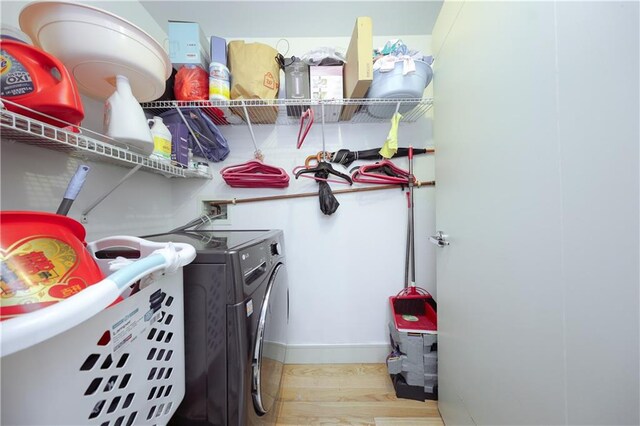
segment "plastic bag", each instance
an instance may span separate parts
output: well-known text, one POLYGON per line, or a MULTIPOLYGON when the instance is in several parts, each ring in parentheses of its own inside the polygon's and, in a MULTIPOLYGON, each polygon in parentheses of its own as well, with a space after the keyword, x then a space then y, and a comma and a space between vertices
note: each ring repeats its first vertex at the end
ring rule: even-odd
POLYGON ((346 56, 344 52, 340 51, 333 47, 318 47, 304 54, 301 58, 301 60, 309 65, 341 65, 342 63, 346 63, 346 56))
MULTIPOLYGON (((212 162, 219 162, 224 160, 230 152, 227 140, 220 131, 209 116, 201 108, 182 108, 180 111, 189 125, 189 127, 196 135, 197 139, 194 139, 192 134, 188 131, 188 143, 194 155, 203 157, 212 162)), ((160 114, 165 124, 175 126, 186 126, 185 122, 177 110, 173 109, 160 114)))
POLYGON ((418 60, 426 63, 431 66, 434 60, 432 56, 425 56, 418 50, 409 49, 400 39, 393 39, 386 42, 384 47, 374 50, 374 62, 373 71, 378 70, 382 72, 393 71, 396 62, 404 61, 403 75, 415 71, 414 61, 418 60))
POLYGON ((175 99, 178 100, 188 101, 197 100, 207 100, 209 93, 209 78, 208 73, 198 66, 182 66, 175 76, 174 91, 175 99))
POLYGON ((409 50, 406 44, 405 44, 399 39, 391 39, 385 43, 385 46, 380 49, 375 49, 375 53, 378 53, 382 55, 387 55, 391 54, 398 55, 404 55, 408 54, 409 50))

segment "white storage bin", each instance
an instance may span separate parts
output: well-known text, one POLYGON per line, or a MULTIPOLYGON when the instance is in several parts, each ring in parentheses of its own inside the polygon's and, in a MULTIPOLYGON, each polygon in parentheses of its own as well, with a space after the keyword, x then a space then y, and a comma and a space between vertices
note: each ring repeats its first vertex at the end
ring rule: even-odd
MULTIPOLYGON (((382 72, 376 69, 373 74, 373 79, 366 97, 380 99, 384 98, 403 99, 421 99, 423 95, 424 90, 432 80, 433 73, 430 65, 426 62, 414 59, 416 71, 403 75, 403 61, 396 62, 392 71, 382 72)), ((391 118, 396 110, 396 105, 392 104, 385 104, 381 105, 372 105, 368 106, 368 111, 370 115, 380 118, 391 118)), ((417 103, 409 101, 401 103, 398 112, 403 113, 409 111, 415 107, 417 103)))
MULTIPOLYGON (((162 244, 129 237, 115 237, 88 244, 92 253, 112 247, 129 247, 140 251, 142 258, 110 275, 104 280, 57 304, 0 323, 1 365, 1 425, 95 425, 128 426, 135 424, 166 424, 183 398, 185 389, 183 292, 182 267, 194 260, 195 250, 187 244, 162 244), (105 288, 110 297, 129 292, 130 286, 141 279, 141 290, 105 309, 101 303, 105 288)), ((97 259, 103 271, 108 268, 107 260, 97 259)))

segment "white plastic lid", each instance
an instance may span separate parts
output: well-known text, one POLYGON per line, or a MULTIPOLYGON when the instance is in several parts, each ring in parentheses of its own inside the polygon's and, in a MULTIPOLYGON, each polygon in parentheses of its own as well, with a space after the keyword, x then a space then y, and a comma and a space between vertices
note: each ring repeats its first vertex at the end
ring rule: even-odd
POLYGON ((0 38, 6 39, 10 39, 16 41, 22 42, 33 46, 33 43, 29 36, 16 27, 2 23, 0 26, 0 38))

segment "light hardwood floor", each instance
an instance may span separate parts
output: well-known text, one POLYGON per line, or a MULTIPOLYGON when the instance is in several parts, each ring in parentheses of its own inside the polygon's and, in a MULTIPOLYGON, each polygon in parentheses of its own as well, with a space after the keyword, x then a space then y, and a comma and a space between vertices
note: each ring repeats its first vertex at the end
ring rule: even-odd
POLYGON ((331 364, 329 365, 286 365, 284 370, 282 398, 278 420, 278 425, 369 425, 383 426, 402 425, 420 425, 443 426, 435 401, 422 402, 413 400, 396 398, 394 389, 384 364, 331 364))

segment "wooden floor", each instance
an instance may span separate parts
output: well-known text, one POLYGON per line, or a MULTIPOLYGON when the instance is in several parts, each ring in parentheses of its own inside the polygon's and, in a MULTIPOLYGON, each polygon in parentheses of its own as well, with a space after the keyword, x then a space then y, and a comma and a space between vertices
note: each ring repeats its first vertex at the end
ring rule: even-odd
POLYGON ((394 389, 384 364, 331 364, 329 365, 286 365, 284 370, 282 398, 278 420, 278 425, 370 425, 382 426, 403 425, 417 425, 443 426, 437 407, 437 402, 431 401, 424 402, 396 398, 394 389))

